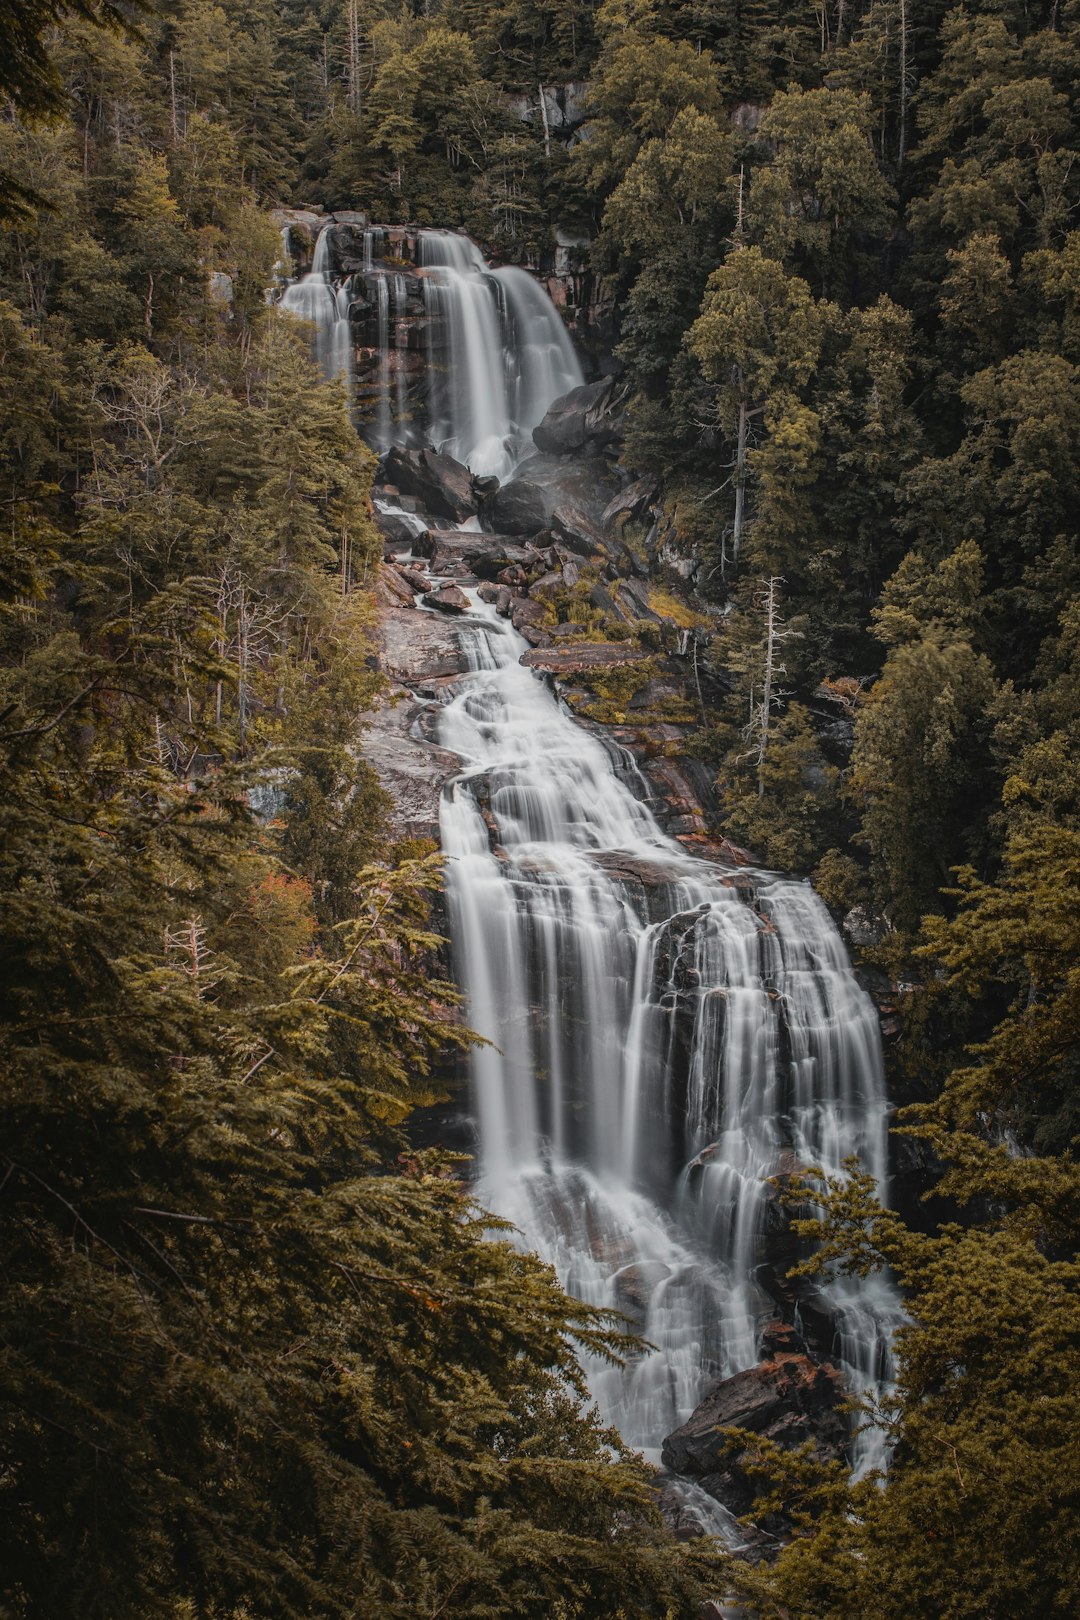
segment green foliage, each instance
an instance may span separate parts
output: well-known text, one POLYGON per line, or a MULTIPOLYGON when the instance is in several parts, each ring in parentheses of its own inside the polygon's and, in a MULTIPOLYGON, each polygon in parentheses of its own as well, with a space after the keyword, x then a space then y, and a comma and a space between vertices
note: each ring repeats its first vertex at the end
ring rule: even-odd
POLYGON ((952 1163, 948 1185, 955 1196, 1009 1198, 1009 1213, 968 1225, 950 1224, 928 1234, 913 1231, 874 1203, 873 1189, 859 1173, 826 1196, 824 1220, 799 1223, 804 1234, 824 1239, 821 1261, 860 1271, 888 1263, 906 1289, 911 1320, 900 1334, 897 1392, 873 1420, 886 1426, 896 1442, 884 1491, 873 1477, 852 1486, 836 1471, 825 1474, 761 1449, 760 1464, 777 1500, 801 1518, 802 1531, 773 1566, 733 1575, 742 1593, 763 1614, 834 1620, 867 1613, 893 1620, 915 1613, 968 1617, 1071 1613, 1080 1597, 1071 1540, 1077 1504, 1077 1347, 1080 1342, 1080 1273, 1074 1261, 1047 1256, 1043 1240, 1077 1235, 1078 1186, 1075 1170, 1051 1159, 1019 1161, 974 1139, 936 1135, 935 1144, 952 1163))

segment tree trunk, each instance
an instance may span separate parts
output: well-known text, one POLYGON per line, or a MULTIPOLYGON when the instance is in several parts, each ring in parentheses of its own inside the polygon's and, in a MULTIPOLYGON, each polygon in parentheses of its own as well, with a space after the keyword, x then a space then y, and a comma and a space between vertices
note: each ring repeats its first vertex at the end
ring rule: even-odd
POLYGON ((738 423, 735 494, 735 511, 732 541, 732 562, 737 563, 739 557, 745 521, 746 465, 748 442, 749 410, 745 399, 740 401, 738 423))
POLYGON ((903 167, 906 151, 907 129, 907 109, 910 96, 909 65, 908 0, 899 0, 899 122, 897 168, 903 167))

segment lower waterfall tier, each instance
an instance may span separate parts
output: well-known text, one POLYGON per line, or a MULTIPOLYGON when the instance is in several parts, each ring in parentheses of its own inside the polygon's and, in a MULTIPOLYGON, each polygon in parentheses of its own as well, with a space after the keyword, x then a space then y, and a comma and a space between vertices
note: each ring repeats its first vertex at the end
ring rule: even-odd
MULTIPOLYGON (((440 830, 447 855, 453 943, 470 1022, 488 1042, 472 1058, 473 1097, 479 1135, 479 1197, 554 1264, 571 1293, 628 1314, 650 1347, 621 1370, 596 1365, 589 1372, 600 1408, 631 1442, 657 1458, 664 1437, 685 1420, 708 1384, 756 1362, 762 1327, 775 1312, 762 1278, 786 1229, 775 1180, 815 1167, 836 1175, 854 1154, 885 1189, 886 1109, 876 1011, 856 982, 829 913, 806 883, 765 872, 728 869, 693 857, 663 834, 641 797, 633 767, 573 721, 539 678, 518 662, 526 642, 479 602, 461 626, 471 670, 442 716, 440 741, 466 764, 444 799, 440 830)), ((854 1389, 887 1383, 898 1304, 888 1283, 833 1282, 814 1301, 854 1389)), ((857 1467, 880 1460, 869 1434, 854 1442, 857 1467)))

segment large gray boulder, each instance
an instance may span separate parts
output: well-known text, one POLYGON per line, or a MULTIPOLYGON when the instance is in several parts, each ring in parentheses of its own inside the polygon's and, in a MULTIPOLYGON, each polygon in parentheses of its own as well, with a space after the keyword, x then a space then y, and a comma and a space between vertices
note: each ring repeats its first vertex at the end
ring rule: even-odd
POLYGON ((552 527, 575 552, 587 554, 602 543, 602 514, 617 488, 617 477, 603 457, 588 454, 567 458, 537 454, 522 462, 515 477, 482 503, 479 519, 484 531, 530 537, 552 527), (552 522, 557 511, 561 521, 552 522))
POLYGON ((579 386, 555 401, 533 433, 534 442, 542 452, 553 454, 573 453, 586 448, 595 449, 614 442, 620 436, 618 423, 611 409, 614 387, 613 378, 604 378, 597 382, 579 386))
POLYGON ((460 524, 475 515, 478 503, 473 489, 472 476, 468 468, 452 458, 430 449, 411 450, 394 448, 389 451, 381 475, 380 484, 397 490, 403 495, 414 498, 424 513, 460 524))

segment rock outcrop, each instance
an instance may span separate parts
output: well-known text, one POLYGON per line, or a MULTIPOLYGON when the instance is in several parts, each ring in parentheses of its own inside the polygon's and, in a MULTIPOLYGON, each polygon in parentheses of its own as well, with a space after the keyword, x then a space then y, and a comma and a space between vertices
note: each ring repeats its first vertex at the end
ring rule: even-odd
POLYGON ((663 1442, 662 1463, 675 1473, 689 1477, 737 1516, 752 1513, 756 1492, 753 1476, 754 1446, 728 1431, 742 1430, 791 1450, 809 1440, 816 1456, 823 1460, 845 1459, 849 1428, 839 1407, 846 1393, 841 1372, 829 1362, 812 1357, 794 1329, 783 1322, 772 1323, 764 1335, 765 1358, 759 1364, 718 1383, 705 1397, 688 1420, 663 1442))
POLYGON ((395 448, 388 451, 382 471, 380 483, 416 500, 425 513, 459 524, 476 515, 477 502, 469 469, 450 457, 430 449, 406 450, 395 448))
POLYGON ((615 383, 613 378, 606 378, 575 388, 554 402, 539 425, 533 431, 533 441, 542 452, 554 454, 577 453, 587 448, 595 449, 612 444, 619 438, 621 430, 620 420, 613 406, 615 383))

